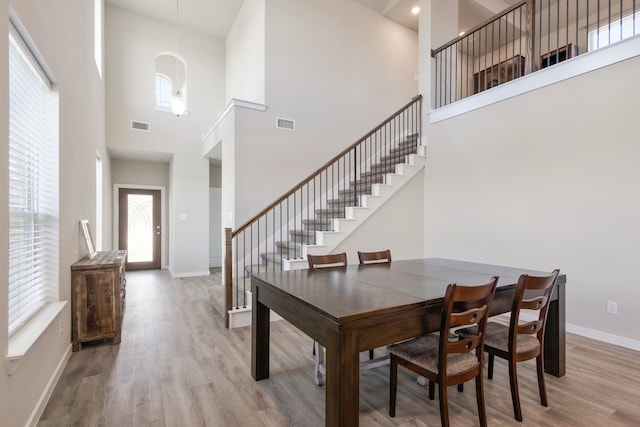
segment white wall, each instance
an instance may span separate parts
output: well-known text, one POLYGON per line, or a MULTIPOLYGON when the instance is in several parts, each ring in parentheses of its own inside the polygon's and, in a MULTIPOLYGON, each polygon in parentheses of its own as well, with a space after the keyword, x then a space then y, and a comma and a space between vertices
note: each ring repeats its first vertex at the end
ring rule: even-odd
POLYGON ((343 242, 334 249, 332 253, 347 252, 348 264, 358 264, 357 251, 376 251, 390 249, 393 260, 423 258, 424 244, 422 238, 424 234, 424 226, 423 222, 424 214, 424 172, 419 172, 359 227, 343 242))
POLYGON ((209 184, 210 188, 209 203, 209 215, 210 219, 209 236, 209 267, 222 267, 223 240, 222 215, 222 170, 221 165, 210 165, 209 172, 209 184))
POLYGON ((209 187, 209 213, 210 217, 209 238, 209 267, 222 267, 222 253, 224 245, 222 244, 223 234, 221 223, 221 187, 209 187))
POLYGON ((245 0, 242 5, 237 17, 226 39, 226 95, 225 99, 227 102, 234 98, 263 104, 265 100, 265 0, 245 0))
POLYGON ((107 144, 109 148, 141 157, 163 153, 171 155, 168 225, 169 239, 169 269, 176 276, 208 274, 209 228, 209 162, 202 155, 201 136, 224 105, 225 69, 223 40, 181 28, 179 32, 180 56, 187 62, 188 76, 188 115, 179 117, 155 109, 154 75, 155 71, 155 55, 160 52, 176 50, 176 27, 113 7, 109 5, 106 9, 107 33, 106 59, 107 109, 107 144), (151 132, 146 133, 129 129, 131 119, 151 123, 151 132))
MULTIPOLYGON (((94 60, 94 1, 68 0, 53 2, 44 2, 32 0, 15 0, 10 2, 55 77, 59 92, 60 185, 59 258, 59 298, 69 303, 35 344, 12 375, 8 375, 5 369, 0 369, 0 417, 3 426, 13 427, 22 426, 39 417, 38 406, 47 395, 70 354, 71 324, 70 303, 70 265, 79 259, 85 249, 79 246, 79 220, 85 218, 95 222, 95 166, 96 152, 100 153, 104 161, 104 182, 110 182, 110 164, 105 149, 104 124, 104 84, 100 79, 94 60), (62 334, 58 333, 60 321, 64 322, 62 334)), ((7 6, 0 13, 0 26, 4 35, 0 44, 0 93, 2 101, 0 120, 3 147, 0 151, 0 205, 7 206, 7 89, 7 6)), ((0 316, 0 350, 6 355, 8 341, 6 316, 0 316)), ((0 258, 7 260, 7 233, 0 234, 0 258)), ((0 309, 5 314, 7 309, 6 276, 1 281, 5 287, 0 297, 0 309)), ((0 227, 7 231, 6 215, 0 215, 0 227)), ((105 211, 109 210, 111 205, 107 194, 104 201, 105 211)), ((107 222, 104 235, 110 235, 111 229, 107 222)))
MULTIPOLYGON (((238 226, 342 150, 354 142, 406 103, 417 94, 418 46, 417 34, 375 13, 358 3, 339 0, 316 1, 310 0, 274 0, 266 3, 266 112, 238 109, 236 123, 233 161, 223 157, 223 169, 230 164, 234 165, 235 192, 234 225, 238 226), (275 129, 276 116, 295 120, 296 132, 275 129)), ((227 187, 225 183, 222 198, 227 198, 227 187)))
MULTIPOLYGON (((425 178, 425 251, 427 256, 439 256, 549 271, 557 267, 567 275, 567 323, 570 330, 640 349, 640 333, 636 326, 640 318, 640 288, 636 284, 637 243, 640 239, 638 220, 640 197, 637 187, 640 177, 637 161, 640 156, 637 125, 638 99, 633 94, 640 93, 637 72, 640 67, 640 55, 631 59, 523 94, 428 126, 428 157, 425 178), (618 302, 619 315, 606 314, 608 300, 618 302)), ((630 43, 607 49, 640 49, 640 38, 630 43)))

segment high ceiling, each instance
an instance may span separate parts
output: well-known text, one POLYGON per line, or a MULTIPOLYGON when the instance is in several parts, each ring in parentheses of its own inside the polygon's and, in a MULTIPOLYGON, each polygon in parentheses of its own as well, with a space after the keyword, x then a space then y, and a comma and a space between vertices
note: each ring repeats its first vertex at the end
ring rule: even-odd
POLYGON ((231 27, 244 0, 105 0, 107 4, 148 16, 161 21, 175 24, 178 15, 180 26, 192 29, 218 37, 225 38, 231 27))
MULTIPOLYGON (((107 4, 148 16, 169 23, 175 23, 178 14, 181 26, 197 30, 215 36, 224 38, 230 29, 244 0, 128 0, 106 0, 107 4)), ((384 16, 417 31, 419 18, 411 13, 411 8, 419 3, 419 0, 354 0, 384 16)))
POLYGON ((392 20, 413 30, 418 32, 418 16, 411 13, 412 8, 419 5, 419 0, 353 0, 392 20))
MULTIPOLYGON (((229 31, 242 5, 243 0, 104 0, 109 4, 163 21, 174 24, 178 15, 180 26, 192 29, 221 38, 225 38, 229 31)), ((459 23, 460 31, 467 30, 513 4, 519 0, 459 0, 459 23)), ((378 13, 415 31, 418 31, 418 16, 411 13, 411 9, 419 4, 419 0, 353 0, 378 13)))

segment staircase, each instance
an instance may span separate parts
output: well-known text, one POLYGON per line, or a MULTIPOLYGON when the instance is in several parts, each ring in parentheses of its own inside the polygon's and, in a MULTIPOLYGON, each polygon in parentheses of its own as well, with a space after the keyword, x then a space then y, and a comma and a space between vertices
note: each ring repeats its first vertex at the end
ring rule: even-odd
POLYGON ((289 240, 275 242, 276 252, 261 252, 260 257, 267 270, 289 270, 307 268, 306 254, 316 255, 329 253, 366 219, 419 170, 423 168, 426 160, 425 147, 418 146, 418 134, 412 134, 404 139, 386 155, 381 157, 379 162, 372 165, 370 170, 362 173, 358 179, 350 181, 348 188, 339 190, 337 198, 328 199, 324 207, 315 209, 315 218, 301 220, 304 228, 289 230, 289 240))
POLYGON ((320 168, 235 230, 225 229, 224 269, 226 320, 227 327, 245 326, 250 320, 250 272, 280 271, 307 268, 306 254, 320 255, 330 253, 405 184, 424 168, 426 160, 425 147, 419 146, 421 126, 421 95, 416 97, 364 136, 331 159, 320 168))

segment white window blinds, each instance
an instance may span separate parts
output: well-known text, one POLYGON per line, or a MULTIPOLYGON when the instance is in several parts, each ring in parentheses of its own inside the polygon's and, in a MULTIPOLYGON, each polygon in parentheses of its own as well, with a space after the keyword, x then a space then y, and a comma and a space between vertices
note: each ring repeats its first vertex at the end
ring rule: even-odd
POLYGON ((8 312, 8 331, 10 336, 34 315, 49 301, 57 300, 58 264, 58 169, 57 96, 51 89, 50 81, 16 30, 12 25, 9 37, 9 248, 8 271, 9 289, 8 312))

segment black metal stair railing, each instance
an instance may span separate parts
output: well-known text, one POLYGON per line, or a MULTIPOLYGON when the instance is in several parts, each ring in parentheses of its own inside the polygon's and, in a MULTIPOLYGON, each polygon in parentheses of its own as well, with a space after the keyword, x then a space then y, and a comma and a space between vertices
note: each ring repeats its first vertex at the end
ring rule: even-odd
POLYGON ((640 34, 640 0, 522 0, 491 18, 431 52, 434 63, 434 106, 439 108, 459 100, 479 93, 520 77, 632 36, 640 34))
MULTIPOLYGON (((304 254, 304 246, 316 244, 316 231, 333 231, 335 218, 344 218, 347 207, 360 205, 360 195, 371 194, 372 184, 384 182, 386 173, 394 172, 396 164, 404 163, 406 155, 416 152, 421 130, 421 106, 422 96, 418 95, 375 128, 299 183, 236 230, 225 229, 224 275, 227 311, 247 307, 247 292, 250 288, 249 271, 281 270, 286 260, 301 259, 304 254)), ((229 328, 229 313, 226 321, 229 328)))

